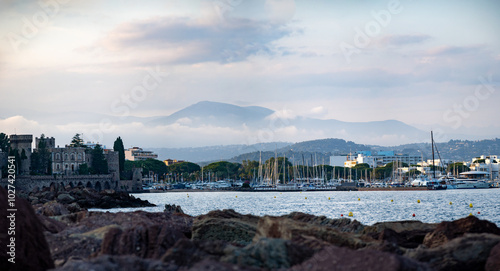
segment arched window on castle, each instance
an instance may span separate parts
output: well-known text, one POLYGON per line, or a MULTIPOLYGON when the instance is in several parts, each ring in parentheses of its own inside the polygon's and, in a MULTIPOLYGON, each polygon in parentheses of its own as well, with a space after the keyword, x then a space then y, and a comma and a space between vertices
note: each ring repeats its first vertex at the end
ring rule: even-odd
POLYGON ((60 160, 61 158, 60 154, 58 153, 56 153, 55 156, 55 160, 60 160))
POLYGON ((73 152, 70 157, 71 157, 71 161, 74 161, 75 160, 75 156, 73 152))
POLYGON ((68 155, 66 152, 64 155, 64 160, 68 160, 68 155))
POLYGON ((78 155, 78 160, 82 160, 82 155, 80 152, 78 155))

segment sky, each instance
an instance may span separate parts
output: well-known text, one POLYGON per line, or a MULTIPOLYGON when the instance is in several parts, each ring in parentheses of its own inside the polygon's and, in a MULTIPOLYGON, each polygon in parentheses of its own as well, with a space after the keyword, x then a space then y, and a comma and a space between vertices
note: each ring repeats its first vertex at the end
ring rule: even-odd
MULTIPOLYGON (((55 0, 23 1, 5 0, 0 2, 0 132, 54 136, 58 145, 68 144, 75 133, 83 133, 85 139, 110 145, 118 135, 124 138, 125 146, 162 147, 182 147, 227 144, 244 144, 247 131, 229 127, 189 127, 182 124, 149 127, 140 118, 166 116, 200 101, 213 101, 245 106, 263 106, 293 118, 297 116, 355 122, 398 120, 426 131, 433 129, 445 134, 462 134, 490 138, 500 134, 500 91, 499 87, 500 75, 500 1, 417 1, 413 0, 353 1, 317 0, 172 0, 166 1, 98 0, 55 0), (118 123, 108 116, 121 118, 118 123)), ((295 141, 311 139, 307 130, 271 138, 276 141, 295 141)), ((356 143, 388 145, 408 143, 390 139, 356 143)))

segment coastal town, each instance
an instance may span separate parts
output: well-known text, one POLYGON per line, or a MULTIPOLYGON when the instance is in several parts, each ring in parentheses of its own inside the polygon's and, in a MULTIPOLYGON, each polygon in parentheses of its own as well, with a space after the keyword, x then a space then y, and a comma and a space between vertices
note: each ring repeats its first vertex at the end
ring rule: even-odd
MULTIPOLYGON (((106 189, 131 192, 158 192, 183 189, 200 190, 224 190, 245 189, 253 191, 322 191, 326 190, 402 188, 451 189, 492 188, 499 186, 499 167, 500 161, 497 155, 484 155, 477 157, 472 157, 467 161, 456 161, 441 158, 425 159, 423 155, 414 155, 398 153, 391 151, 357 151, 347 154, 330 155, 329 163, 321 163, 315 156, 305 157, 303 153, 299 158, 276 155, 264 161, 260 156, 259 161, 246 160, 241 163, 222 161, 198 164, 181 160, 171 159, 159 160, 156 153, 138 147, 124 148, 121 138, 117 138, 112 149, 90 142, 84 143, 79 134, 75 135, 71 141, 61 147, 55 143, 55 138, 42 135, 33 139, 33 135, 6 135, 2 133, 0 137, 1 141, 0 160, 3 178, 7 173, 7 157, 14 157, 17 164, 18 181, 29 190, 36 188, 41 189, 55 185, 88 187, 100 191, 106 189)), ((2 183, 5 187, 8 180, 2 179, 2 183)))

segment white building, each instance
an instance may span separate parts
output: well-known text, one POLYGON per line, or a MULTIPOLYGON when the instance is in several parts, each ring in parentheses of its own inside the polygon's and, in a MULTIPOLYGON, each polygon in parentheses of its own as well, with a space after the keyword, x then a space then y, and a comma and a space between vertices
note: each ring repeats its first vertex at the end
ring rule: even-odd
POLYGON ((157 159, 158 155, 153 153, 152 151, 145 151, 141 148, 137 147, 133 147, 126 150, 125 151, 125 159, 131 161, 139 161, 149 159, 157 159))
POLYGON ((499 168, 500 160, 499 160, 497 155, 490 155, 488 156, 482 155, 479 157, 473 158, 471 163, 470 165, 470 169, 474 171, 482 171, 490 173, 491 178, 494 179, 498 179, 499 177, 499 168))
POLYGON ((384 166, 389 163, 397 161, 399 163, 405 163, 409 165, 413 165, 417 164, 422 161, 421 156, 417 156, 402 154, 395 154, 394 151, 380 151, 373 156, 371 151, 362 151, 356 152, 353 156, 352 154, 343 156, 330 156, 330 166, 341 166, 352 167, 358 164, 367 163, 371 168, 384 166))

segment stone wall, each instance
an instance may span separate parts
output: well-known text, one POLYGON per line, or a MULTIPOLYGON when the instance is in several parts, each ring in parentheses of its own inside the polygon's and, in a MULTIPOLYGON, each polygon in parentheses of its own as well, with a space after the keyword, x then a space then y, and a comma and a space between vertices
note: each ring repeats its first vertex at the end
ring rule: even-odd
MULTIPOLYGON (((68 185, 72 187, 81 186, 88 187, 99 191, 105 189, 121 190, 119 181, 115 181, 112 174, 108 174, 104 175, 85 175, 63 176, 17 176, 16 180, 14 184, 17 190, 31 191, 34 189, 40 189, 52 187, 64 187, 68 185)), ((0 180, 0 184, 2 187, 6 187, 8 183, 6 178, 0 180)))

